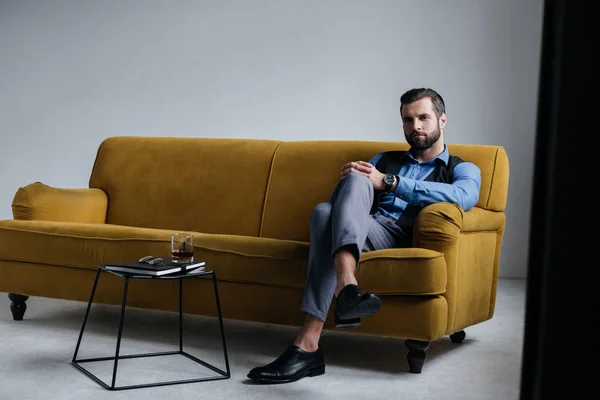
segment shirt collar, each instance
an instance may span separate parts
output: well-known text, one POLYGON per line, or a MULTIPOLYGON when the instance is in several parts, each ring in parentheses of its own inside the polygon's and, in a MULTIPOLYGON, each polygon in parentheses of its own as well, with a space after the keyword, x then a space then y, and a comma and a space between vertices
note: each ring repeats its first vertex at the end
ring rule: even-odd
MULTIPOLYGON (((437 162, 442 162, 446 165, 448 165, 449 157, 449 152, 445 143, 444 145, 444 149, 442 153, 433 159, 428 162, 434 163, 437 162)), ((421 163, 419 161, 414 158, 412 153, 412 149, 409 149, 407 153, 406 153, 414 162, 419 163, 421 163)))

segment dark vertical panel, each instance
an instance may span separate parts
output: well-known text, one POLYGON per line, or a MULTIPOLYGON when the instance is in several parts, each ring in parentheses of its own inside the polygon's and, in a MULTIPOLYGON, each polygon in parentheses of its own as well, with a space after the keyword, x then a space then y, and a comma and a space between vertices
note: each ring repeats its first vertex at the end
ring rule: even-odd
POLYGON ((593 1, 569 0, 546 0, 544 6, 543 29, 534 170, 532 209, 521 388, 521 400, 541 400, 566 398, 579 399, 600 399, 600 360, 598 343, 600 339, 600 201, 597 193, 600 183, 598 176, 600 108, 597 89, 599 68, 593 60, 600 49, 596 32, 600 25, 597 16, 592 10, 593 1))

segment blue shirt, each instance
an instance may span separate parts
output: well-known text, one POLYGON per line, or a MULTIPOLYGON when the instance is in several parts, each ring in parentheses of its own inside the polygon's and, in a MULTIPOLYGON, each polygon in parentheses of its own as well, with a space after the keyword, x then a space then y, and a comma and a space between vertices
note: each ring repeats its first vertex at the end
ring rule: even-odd
MULTIPOLYGON (((379 207, 375 214, 381 214, 397 220, 408 204, 418 205, 422 207, 438 202, 446 202, 456 204, 466 211, 475 206, 479 198, 481 179, 481 173, 479 167, 470 162, 463 162, 456 165, 453 174, 453 183, 447 183, 424 181, 427 176, 435 169, 436 159, 442 160, 447 166, 449 158, 449 154, 446 144, 444 150, 438 157, 427 162, 422 163, 415 159, 409 149, 407 155, 410 160, 403 166, 398 174, 400 178, 396 189, 394 193, 381 194, 379 201, 379 207)), ((384 153, 378 153, 368 162, 375 166, 384 153)))

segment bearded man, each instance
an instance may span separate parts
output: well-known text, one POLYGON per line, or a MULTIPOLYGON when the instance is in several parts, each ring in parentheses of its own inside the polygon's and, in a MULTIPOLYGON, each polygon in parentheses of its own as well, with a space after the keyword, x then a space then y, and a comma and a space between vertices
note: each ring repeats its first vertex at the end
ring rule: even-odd
POLYGON ((341 167, 340 174, 341 178, 333 190, 329 201, 317 205, 313 210, 310 222, 310 246, 307 277, 301 309, 306 315, 305 321, 294 341, 277 359, 267 365, 253 368, 247 375, 251 380, 262 383, 282 383, 293 382, 308 376, 314 377, 325 373, 325 362, 319 342, 330 305, 335 297, 334 323, 337 328, 349 328, 359 326, 362 318, 375 314, 381 308, 381 300, 373 293, 361 291, 355 276, 361 253, 376 250, 412 246, 412 235, 415 219, 422 208, 435 202, 447 202, 459 205, 465 212, 478 202, 481 180, 480 170, 476 165, 449 154, 444 138, 444 130, 447 120, 444 100, 435 90, 427 88, 416 88, 405 92, 400 99, 400 112, 405 137, 410 146, 409 151, 391 151, 377 154, 367 162, 362 160, 348 162, 341 167))

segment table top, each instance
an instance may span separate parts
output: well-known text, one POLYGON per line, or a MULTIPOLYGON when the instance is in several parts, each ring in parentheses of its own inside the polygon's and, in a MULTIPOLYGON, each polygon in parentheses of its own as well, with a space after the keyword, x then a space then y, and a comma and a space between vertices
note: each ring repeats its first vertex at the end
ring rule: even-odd
POLYGON ((138 279, 159 279, 163 280, 167 279, 181 279, 191 277, 195 277, 209 275, 214 275, 214 270, 210 270, 205 268, 198 268, 183 272, 167 274, 158 276, 143 274, 139 274, 128 272, 116 271, 107 269, 104 265, 99 265, 98 268, 109 273, 125 278, 138 279))

